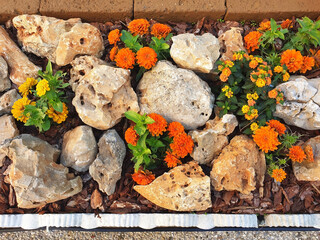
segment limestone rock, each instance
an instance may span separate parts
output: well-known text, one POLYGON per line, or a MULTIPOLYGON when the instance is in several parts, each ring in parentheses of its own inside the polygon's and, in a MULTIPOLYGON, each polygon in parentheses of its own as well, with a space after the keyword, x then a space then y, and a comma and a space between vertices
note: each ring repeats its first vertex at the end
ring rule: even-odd
POLYGON ((117 181, 121 178, 122 166, 126 153, 126 149, 125 144, 116 131, 113 129, 105 132, 98 142, 99 149, 99 153, 97 157, 94 161, 89 168, 89 172, 93 179, 98 182, 100 190, 108 195, 110 195, 114 193, 117 181))
POLYGON ((57 18, 35 15, 20 15, 13 18, 13 24, 17 31, 18 40, 22 43, 24 50, 31 52, 40 57, 46 57, 51 61, 61 66, 69 64, 76 55, 85 54, 99 56, 101 55, 104 48, 103 41, 100 31, 92 25, 87 23, 82 23, 79 18, 75 18, 67 20, 55 19, 57 18))
POLYGON ((63 165, 67 167, 71 167, 77 171, 84 172, 88 170, 90 165, 96 157, 97 151, 97 144, 91 127, 83 125, 85 126, 79 126, 69 131, 64 135, 61 156, 60 161, 63 165))
POLYGON ((81 56, 74 59, 71 63, 72 67, 70 71, 70 78, 69 82, 74 92, 79 83, 80 79, 83 77, 85 78, 93 68, 99 65, 107 65, 107 63, 100 59, 96 57, 92 56, 81 56))
POLYGON ((296 177, 298 181, 320 181, 320 136, 319 136, 312 138, 305 142, 302 146, 303 149, 306 145, 310 145, 312 147, 314 156, 314 162, 303 161, 302 163, 294 162, 293 160, 292 164, 293 170, 296 177))
POLYGON ((283 119, 287 124, 292 125, 308 130, 315 130, 320 129, 320 95, 319 91, 320 87, 319 82, 319 78, 309 80, 302 76, 296 76, 291 78, 288 82, 281 84, 277 87, 282 91, 283 91, 285 100, 284 104, 277 104, 276 109, 274 116, 278 117, 283 119))
POLYGON ((220 119, 217 115, 214 120, 210 120, 206 123, 206 127, 202 130, 198 130, 190 131, 189 134, 192 138, 195 144, 193 151, 190 155, 196 161, 201 164, 210 164, 213 160, 215 158, 219 155, 224 147, 228 144, 228 140, 227 135, 231 134, 234 130, 238 123, 236 116, 230 114, 226 114, 220 119))
POLYGON ((15 89, 13 89, 9 91, 4 93, 0 98, 0 116, 4 114, 11 114, 11 109, 15 101, 16 101, 21 98, 21 97, 15 89))
POLYGON ((0 117, 0 144, 4 143, 6 141, 4 140, 10 139, 18 135, 19 135, 19 131, 16 126, 14 118, 10 115, 5 115, 0 117))
POLYGON ((231 27, 231 29, 226 31, 226 32, 219 36, 218 40, 219 40, 221 48, 224 49, 224 53, 222 55, 221 59, 222 61, 229 60, 233 60, 233 53, 239 51, 246 51, 246 50, 243 43, 243 38, 241 34, 242 29, 237 27, 231 27))
POLYGON ((266 169, 266 163, 264 153, 259 151, 257 145, 248 137, 244 135, 238 135, 231 140, 229 145, 224 148, 218 158, 213 161, 213 165, 211 173, 211 182, 215 190, 219 191, 223 190, 232 191, 236 190, 244 194, 249 194, 258 187, 262 187, 263 185, 264 177, 266 169))
POLYGON ((210 178, 204 174, 200 166, 194 161, 192 161, 186 164, 178 166, 158 177, 154 181, 148 185, 138 185, 134 187, 137 192, 150 201, 159 206, 170 210, 179 211, 204 211, 212 206, 211 199, 210 182, 210 178))
POLYGON ((0 56, 0 92, 2 92, 6 90, 10 89, 11 85, 11 83, 8 77, 8 66, 5 60, 0 56))
POLYGON ((168 121, 179 121, 187 129, 195 129, 200 126, 204 125, 211 115, 214 101, 214 97, 208 84, 199 78, 194 72, 176 67, 167 61, 159 61, 153 69, 144 74, 138 85, 137 90, 139 97, 139 102, 141 113, 157 113, 162 115, 168 121))
POLYGON ((172 58, 179 67, 201 72, 208 73, 213 70, 214 64, 220 55, 220 47, 218 39, 210 33, 206 33, 201 36, 193 35, 195 34, 186 33, 184 34, 180 34, 176 36, 172 37, 173 43, 170 49, 170 54, 172 58))
POLYGON ((11 142, 8 148, 8 156, 13 162, 10 167, 9 176, 10 183, 15 190, 18 207, 23 208, 34 208, 43 206, 48 203, 54 202, 63 199, 67 198, 78 193, 82 190, 82 181, 80 177, 74 177, 73 174, 69 174, 67 168, 59 164, 56 164, 60 151, 44 141, 28 134, 22 134, 11 141, 11 142))
POLYGON ((131 110, 138 112, 139 109, 137 97, 130 84, 130 71, 121 68, 117 68, 105 65, 97 65, 87 74, 80 79, 79 84, 75 91, 75 96, 72 102, 82 121, 88 125, 101 130, 106 130, 117 124, 121 119, 126 111, 131 110))

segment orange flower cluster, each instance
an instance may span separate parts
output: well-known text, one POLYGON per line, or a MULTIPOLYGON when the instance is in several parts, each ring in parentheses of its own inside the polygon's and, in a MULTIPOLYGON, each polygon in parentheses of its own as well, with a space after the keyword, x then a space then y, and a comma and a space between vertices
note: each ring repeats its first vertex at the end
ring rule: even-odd
POLYGON ((178 135, 173 138, 173 143, 170 144, 170 148, 172 149, 172 152, 175 156, 183 158, 189 154, 191 154, 193 150, 194 144, 194 143, 191 137, 184 132, 178 135))
POLYGON ((253 136, 253 139, 260 149, 266 153, 270 152, 268 151, 273 151, 277 150, 278 147, 277 146, 281 144, 278 139, 278 133, 275 129, 270 127, 271 126, 264 126, 266 127, 262 127, 256 130, 253 136))
POLYGON ((127 143, 132 145, 135 146, 136 146, 139 139, 139 136, 134 129, 134 126, 132 126, 126 130, 125 135, 125 139, 127 143))
POLYGON ((250 74, 250 80, 254 83, 255 83, 257 87, 261 88, 267 85, 270 85, 271 83, 271 78, 273 74, 270 67, 264 62, 258 66, 257 71, 252 71, 250 74))
POLYGON ((266 31, 271 30, 271 22, 269 21, 264 21, 262 22, 261 22, 258 29, 257 30, 265 32, 266 31))
POLYGON ((150 124, 147 125, 147 129, 148 129, 152 136, 158 136, 163 134, 166 130, 167 125, 167 121, 160 115, 155 113, 150 113, 152 114, 147 115, 155 121, 154 123, 150 124))
POLYGON ((159 39, 164 38, 166 38, 171 31, 171 29, 168 25, 157 23, 153 25, 151 29, 151 34, 159 39))
POLYGON ((112 30, 108 35, 108 40, 110 44, 116 44, 119 40, 120 42, 120 38, 122 34, 120 33, 119 29, 114 29, 116 30, 112 30))
POLYGON ((148 47, 142 47, 137 53, 137 63, 138 63, 140 67, 144 67, 145 69, 149 69, 153 67, 156 63, 158 59, 157 58, 157 54, 152 48, 148 47))
POLYGON ((262 35, 263 34, 258 31, 252 31, 244 37, 245 45, 245 46, 249 53, 254 51, 259 48, 260 43, 259 40, 262 35))
POLYGON ((132 178, 137 184, 142 185, 147 185, 151 183, 155 178, 155 175, 151 172, 147 170, 144 171, 140 169, 140 170, 134 172, 136 173, 132 174, 132 178))
POLYGON ((306 155, 304 151, 301 147, 302 146, 293 146, 289 149, 289 153, 288 155, 291 160, 297 162, 301 163, 302 161, 306 159, 307 156, 306 155))
POLYGON ((288 29, 293 27, 292 24, 292 20, 287 19, 283 21, 282 20, 281 27, 283 29, 288 29))
POLYGON ((179 158, 175 156, 175 155, 168 151, 166 152, 166 156, 164 160, 167 164, 168 167, 171 168, 175 167, 179 164, 183 164, 182 163, 179 159, 179 158))
POLYGON ((116 56, 118 52, 118 48, 119 47, 115 46, 111 49, 110 54, 110 60, 113 61, 115 60, 115 56, 116 56))
POLYGON ((128 26, 129 31, 131 32, 133 36, 139 35, 143 36, 142 35, 148 34, 149 30, 150 24, 146 19, 134 19, 136 20, 131 21, 128 26))
POLYGON ((269 120, 267 123, 267 125, 274 129, 275 129, 275 130, 279 135, 280 136, 284 134, 286 130, 286 129, 285 125, 281 123, 277 120, 269 120))
POLYGON ((283 92, 281 92, 281 91, 277 89, 274 89, 268 92, 268 97, 272 99, 276 99, 276 103, 279 104, 279 103, 283 103, 284 97, 283 92))
POLYGON ((117 66, 126 69, 132 69, 134 64, 135 64, 135 53, 131 50, 128 48, 124 48, 119 50, 115 57, 115 61, 117 66))
POLYGON ((168 129, 167 129, 169 133, 168 132, 169 137, 173 137, 178 135, 184 132, 184 126, 179 122, 172 122, 168 125, 168 129))
POLYGON ((286 173, 283 169, 273 169, 272 175, 271 177, 275 179, 277 182, 281 182, 285 179, 287 174, 286 173))
POLYGON ((227 60, 222 63, 222 64, 218 66, 218 70, 221 71, 220 78, 221 81, 226 82, 231 74, 232 73, 230 69, 231 68, 234 66, 234 62, 230 61, 231 60, 227 60))
POLYGON ((311 70, 313 69, 311 68, 315 65, 315 61, 313 57, 304 56, 303 58, 303 62, 300 70, 301 73, 306 73, 306 71, 311 70))
POLYGON ((281 65, 286 65, 289 71, 290 72, 294 73, 299 70, 301 69, 303 62, 303 57, 299 51, 289 49, 289 50, 284 51, 281 55, 281 59, 280 61, 281 65))

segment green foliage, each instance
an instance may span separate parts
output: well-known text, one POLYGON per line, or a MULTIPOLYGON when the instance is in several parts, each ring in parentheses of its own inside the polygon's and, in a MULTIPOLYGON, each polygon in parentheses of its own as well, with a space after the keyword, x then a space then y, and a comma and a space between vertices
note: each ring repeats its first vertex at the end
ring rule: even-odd
POLYGON ((320 31, 318 30, 320 27, 320 20, 319 20, 315 22, 308 18, 309 17, 304 17, 301 19, 297 19, 298 24, 299 23, 300 27, 297 33, 292 35, 289 42, 284 46, 284 49, 296 49, 300 51, 306 50, 307 52, 310 48, 317 47, 320 45, 320 31))
POLYGON ((36 100, 34 105, 25 105, 24 115, 29 117, 25 125, 28 126, 33 126, 37 127, 40 132, 49 130, 51 125, 51 119, 48 115, 47 112, 51 106, 56 112, 63 112, 63 105, 62 101, 64 97, 63 97, 65 93, 61 90, 69 86, 69 83, 64 83, 62 79, 65 75, 62 71, 58 71, 54 74, 53 74, 51 61, 49 61, 46 68, 45 73, 39 70, 38 75, 42 78, 38 78, 38 83, 43 79, 48 80, 50 90, 43 95, 39 96, 36 90, 32 89, 31 90, 34 99, 36 100))

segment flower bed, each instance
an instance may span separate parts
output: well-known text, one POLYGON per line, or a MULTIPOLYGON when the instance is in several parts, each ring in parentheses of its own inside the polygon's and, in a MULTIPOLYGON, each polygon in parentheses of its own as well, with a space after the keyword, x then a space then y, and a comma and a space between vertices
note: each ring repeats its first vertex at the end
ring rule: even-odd
POLYGON ((84 24, 79 20, 60 21, 52 18, 22 15, 15 18, 6 28, 12 40, 2 30, 2 38, 7 40, 0 48, 4 57, 3 70, 8 63, 10 81, 4 76, 0 106, 9 106, 0 108, 4 138, 9 138, 1 144, 1 213, 164 213, 168 212, 231 213, 318 213, 319 209, 318 136, 318 86, 316 78, 319 74, 319 23, 306 18, 281 21, 245 22, 227 22, 202 19, 195 24, 170 22, 161 24, 143 19, 124 22, 84 24), (15 44, 21 44, 26 55, 15 44), (18 100, 17 89, 23 98, 18 100), (298 72, 304 76, 292 76, 298 72), (45 29, 56 29, 53 33, 45 29))

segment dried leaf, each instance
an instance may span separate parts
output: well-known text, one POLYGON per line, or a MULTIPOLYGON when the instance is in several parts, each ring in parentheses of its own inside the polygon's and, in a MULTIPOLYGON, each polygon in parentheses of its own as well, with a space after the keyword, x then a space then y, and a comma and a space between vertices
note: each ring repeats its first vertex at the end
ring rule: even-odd
POLYGON ((100 207, 101 205, 102 207, 103 199, 101 193, 100 194, 99 190, 95 189, 91 196, 90 202, 92 209, 96 209, 100 207))

